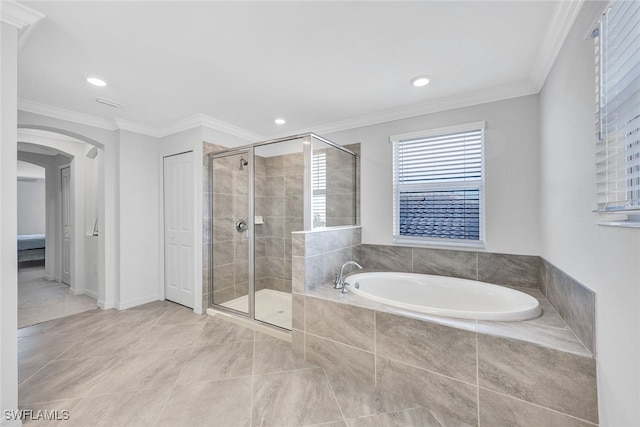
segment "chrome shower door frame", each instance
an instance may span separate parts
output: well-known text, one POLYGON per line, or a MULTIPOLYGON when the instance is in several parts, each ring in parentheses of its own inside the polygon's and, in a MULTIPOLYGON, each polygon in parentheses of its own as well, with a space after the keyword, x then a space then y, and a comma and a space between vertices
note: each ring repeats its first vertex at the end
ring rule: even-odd
POLYGON ((209 262, 209 305, 219 310, 226 311, 244 316, 250 319, 255 319, 255 216, 255 172, 254 151, 253 147, 241 147, 236 149, 207 154, 207 158, 209 171, 209 217, 211 222, 213 222, 213 179, 214 173, 213 160, 231 156, 246 155, 248 163, 248 179, 247 188, 248 206, 246 215, 248 252, 247 256, 248 262, 248 308, 247 313, 235 310, 214 303, 214 282, 215 278, 214 267, 214 228, 212 224, 209 228, 210 235, 209 262))

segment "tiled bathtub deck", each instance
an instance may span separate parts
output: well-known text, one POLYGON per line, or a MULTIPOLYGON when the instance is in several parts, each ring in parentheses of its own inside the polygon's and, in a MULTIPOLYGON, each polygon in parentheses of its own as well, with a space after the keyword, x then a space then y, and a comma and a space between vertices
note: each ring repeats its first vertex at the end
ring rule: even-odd
MULTIPOLYGON (((494 322, 457 319, 426 315, 418 317, 440 324, 491 335, 515 339, 532 343, 553 349, 588 357, 592 357, 591 353, 580 341, 544 296, 537 288, 506 286, 528 294, 539 300, 544 313, 539 318, 527 321, 505 322, 494 322)), ((372 301, 353 293, 343 294, 338 290, 333 289, 331 283, 311 290, 307 290, 307 295, 374 310, 411 317, 417 317, 408 311, 394 309, 383 304, 372 301)))
POLYGON ((432 409, 455 414, 467 424, 485 426, 590 426, 598 423, 595 360, 539 291, 528 288, 517 288, 538 298, 543 306, 543 315, 538 319, 520 322, 485 322, 431 317, 419 319, 351 293, 345 295, 328 284, 293 296, 293 350, 307 361, 344 376, 349 376, 415 403, 426 403, 432 409))
MULTIPOLYGON (((69 420, 56 422, 26 421, 29 426, 203 426, 272 426, 276 427, 320 425, 330 427, 401 426, 465 426, 457 417, 383 393, 374 387, 354 381, 351 376, 337 376, 292 356, 290 344, 214 317, 196 315, 190 310, 172 303, 158 302, 121 312, 95 310, 19 330, 19 404, 21 409, 69 411, 69 420)), ((345 360, 345 366, 358 362, 345 360)))

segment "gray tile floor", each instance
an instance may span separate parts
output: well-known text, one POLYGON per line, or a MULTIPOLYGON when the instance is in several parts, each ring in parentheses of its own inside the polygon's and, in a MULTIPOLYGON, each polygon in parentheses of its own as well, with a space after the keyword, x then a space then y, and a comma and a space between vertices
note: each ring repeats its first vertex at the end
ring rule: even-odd
POLYGON ((374 387, 356 383, 348 378, 336 376, 291 356, 290 344, 232 323, 209 316, 196 316, 191 310, 169 302, 157 302, 121 312, 94 310, 18 330, 19 364, 19 409, 32 410, 69 411, 70 420, 57 422, 29 421, 25 425, 96 426, 320 426, 463 426, 454 417, 435 413, 425 408, 407 404, 396 397, 381 394, 374 387))
POLYGON ((58 282, 45 280, 44 264, 36 262, 24 262, 19 265, 18 276, 18 327, 21 328, 43 322, 95 309, 97 307, 96 300, 84 295, 73 295, 69 293, 69 286, 58 282))

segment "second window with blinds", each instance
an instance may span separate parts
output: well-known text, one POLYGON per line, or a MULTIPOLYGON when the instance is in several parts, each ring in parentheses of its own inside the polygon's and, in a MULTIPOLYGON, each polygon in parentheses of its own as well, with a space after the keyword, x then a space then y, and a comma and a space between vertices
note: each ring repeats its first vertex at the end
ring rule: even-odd
POLYGON ((394 242, 413 244, 437 244, 480 247, 484 246, 484 121, 463 125, 391 136, 390 140, 393 145, 393 165, 394 217, 393 232, 394 242))

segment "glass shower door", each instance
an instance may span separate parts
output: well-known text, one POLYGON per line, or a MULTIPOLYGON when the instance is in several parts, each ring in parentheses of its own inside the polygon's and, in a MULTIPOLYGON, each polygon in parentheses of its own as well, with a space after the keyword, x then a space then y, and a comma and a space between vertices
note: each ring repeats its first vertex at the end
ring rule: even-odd
POLYGON ((250 251, 254 245, 250 242, 252 229, 249 198, 250 194, 250 176, 251 166, 249 162, 253 155, 248 149, 211 157, 209 165, 211 197, 211 248, 212 282, 211 297, 213 305, 219 306, 249 315, 252 302, 250 295, 250 251))
POLYGON ((301 137, 254 147, 255 178, 255 319, 285 329, 291 329, 292 309, 292 256, 291 252, 292 232, 304 230, 304 151, 305 143, 301 137))

